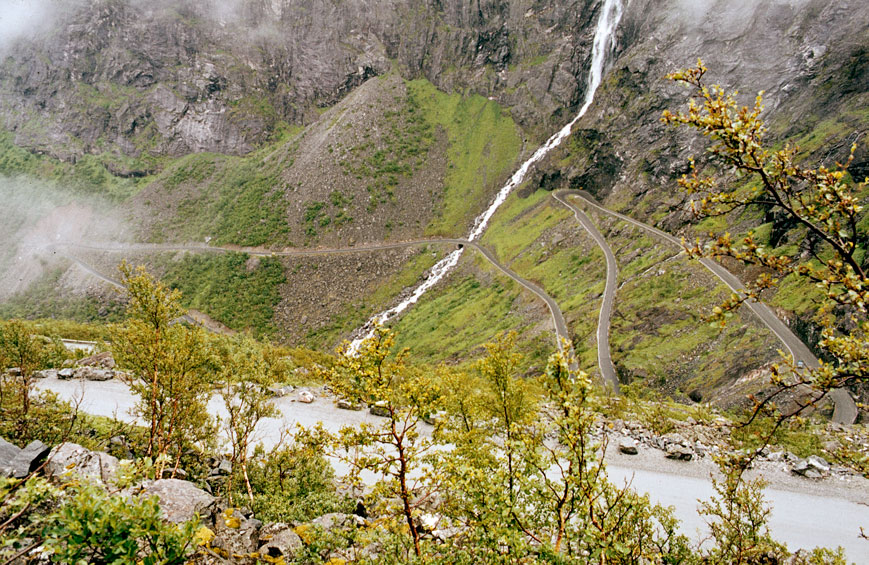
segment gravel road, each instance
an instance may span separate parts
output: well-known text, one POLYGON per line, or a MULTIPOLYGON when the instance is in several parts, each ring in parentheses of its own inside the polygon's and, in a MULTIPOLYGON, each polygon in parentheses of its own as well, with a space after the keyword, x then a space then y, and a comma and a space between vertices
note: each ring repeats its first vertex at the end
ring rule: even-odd
MULTIPOLYGON (((845 548, 850 561, 869 564, 869 542, 858 537, 860 524, 869 527, 869 481, 861 478, 833 479, 814 481, 793 476, 773 464, 766 464, 751 473, 764 476, 770 485, 764 493, 772 506, 771 528, 774 535, 792 549, 840 545, 845 548)), ((653 501, 672 506, 683 525, 683 531, 697 541, 705 536, 703 519, 697 514, 697 501, 713 494, 710 476, 716 469, 708 460, 681 462, 667 460, 660 451, 642 448, 637 456, 621 455, 612 441, 607 454, 609 475, 618 485, 628 480, 636 490, 649 493, 653 501)), ((318 398, 311 405, 293 401, 294 395, 275 399, 282 417, 264 421, 257 429, 258 439, 268 446, 276 441, 282 429, 297 425, 311 426, 321 422, 326 428, 334 431, 345 425, 384 421, 363 411, 338 410, 329 398, 318 398)), ((100 382, 49 378, 37 382, 38 388, 53 391, 66 400, 80 400, 80 410, 96 415, 113 416, 129 421, 134 399, 127 386, 116 380, 100 382)), ((214 398, 209 405, 213 415, 224 413, 220 401, 214 398)))

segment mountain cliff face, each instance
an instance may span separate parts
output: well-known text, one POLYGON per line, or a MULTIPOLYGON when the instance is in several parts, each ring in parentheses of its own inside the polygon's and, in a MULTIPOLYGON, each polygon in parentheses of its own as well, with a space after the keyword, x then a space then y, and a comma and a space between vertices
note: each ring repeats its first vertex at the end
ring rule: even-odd
POLYGON ((109 161, 117 174, 145 174, 152 171, 149 157, 209 151, 243 155, 268 138, 278 121, 304 125, 316 120, 318 108, 330 107, 366 80, 394 69, 407 78, 425 77, 446 91, 470 89, 486 96, 497 94, 502 104, 511 107, 517 120, 539 133, 558 125, 582 96, 595 4, 592 0, 557 3, 478 1, 439 2, 298 0, 235 2, 136 3, 117 0, 95 0, 75 4, 56 19, 54 28, 16 43, 5 55, 0 71, 0 123, 15 134, 15 143, 68 161, 89 152, 121 156, 109 161))
MULTIPOLYGON (((579 123, 578 151, 568 146, 553 161, 573 152, 574 165, 560 172, 565 186, 583 186, 623 207, 651 216, 657 210, 669 212, 683 197, 673 192, 674 176, 680 174, 688 156, 698 153, 699 144, 693 136, 682 134, 660 123, 661 111, 686 107, 686 90, 664 79, 665 74, 692 65, 700 57, 709 69, 708 83, 742 91, 744 103, 751 103, 756 93, 763 90, 767 118, 773 140, 784 139, 799 143, 806 155, 828 163, 844 157, 852 142, 864 138, 869 121, 865 111, 869 87, 869 6, 859 1, 788 0, 727 2, 710 0, 703 2, 668 2, 663 8, 657 3, 629 2, 622 28, 621 50, 598 94, 594 109, 579 123), (814 130, 821 130, 816 138, 810 138, 814 130)), ((865 174, 869 160, 867 144, 861 143, 852 171, 856 178, 865 174)), ((680 218, 670 218, 663 223, 678 226, 680 218)))
MULTIPOLYGON (((0 47, 0 173, 32 173, 52 178, 124 182, 120 206, 134 221, 139 241, 335 247, 437 236, 460 237, 515 168, 549 135, 571 119, 584 97, 600 0, 227 0, 143 3, 126 0, 81 0, 58 7, 50 0, 51 22, 0 47)), ((484 242, 517 271, 558 297, 585 365, 594 365, 594 332, 601 271, 585 264, 595 249, 579 241, 573 220, 539 189, 586 188, 609 206, 677 234, 693 236, 686 198, 675 186, 691 155, 703 152, 700 138, 660 124, 661 111, 682 107, 687 93, 662 77, 703 57, 711 80, 749 95, 764 89, 771 139, 797 141, 807 159, 829 163, 844 159, 852 142, 861 141, 851 172, 856 179, 869 174, 869 5, 860 0, 625 0, 615 48, 593 105, 562 146, 550 154, 498 213, 484 242)), ((723 292, 670 251, 615 222, 596 218, 615 249, 624 272, 613 330, 614 356, 622 379, 657 378, 668 393, 686 392, 707 376, 707 388, 728 386, 775 358, 776 342, 748 320, 746 329, 696 338, 703 314, 723 292)), ((272 307, 278 334, 288 341, 332 345, 421 276, 443 249, 407 250, 373 258, 282 260, 285 273, 272 307)), ((451 281, 439 286, 422 314, 406 318, 404 333, 432 339, 431 356, 462 358, 459 345, 444 348, 437 327, 464 337, 466 353, 504 327, 473 323, 460 308, 470 298, 515 322, 535 348, 548 339, 547 312, 479 261, 465 258, 451 281), (453 318, 467 329, 429 320, 453 318)), ((801 245, 802 235, 780 218, 762 211, 703 227, 764 228, 774 246, 801 245)), ((796 289, 774 298, 781 311, 812 341, 812 304, 793 298, 796 289)), ((182 255, 149 259, 158 272, 182 278, 187 259, 182 255)), ((91 258, 108 269, 115 257, 91 258)))
MULTIPOLYGON (((205 151, 244 155, 269 138, 279 121, 306 126, 318 117, 317 109, 331 106, 368 79, 395 70, 406 78, 425 77, 443 91, 469 91, 495 99, 534 140, 568 120, 583 96, 598 5, 594 0, 563 2, 449 0, 445 2, 296 0, 151 3, 91 0, 72 3, 54 18, 53 28, 22 38, 6 49, 0 69, 0 121, 20 146, 72 161, 84 154, 104 154, 114 174, 141 175, 155 171, 155 157, 205 151)), ((767 92, 770 115, 801 113, 801 119, 781 133, 802 133, 822 116, 805 114, 814 110, 834 114, 841 99, 866 91, 866 6, 860 1, 793 0, 757 1, 629 0, 619 29, 618 54, 595 108, 583 122, 610 139, 626 136, 637 150, 664 137, 672 147, 678 140, 657 126, 657 110, 679 103, 680 92, 661 80, 665 73, 704 57, 715 81, 767 92)), ((646 164, 657 180, 678 151, 662 144, 660 158, 646 164)), ((630 144, 612 146, 621 163, 635 160, 630 144)), ((603 176, 621 165, 598 151, 603 176)), ((607 151, 607 139, 599 139, 600 151, 607 151)))

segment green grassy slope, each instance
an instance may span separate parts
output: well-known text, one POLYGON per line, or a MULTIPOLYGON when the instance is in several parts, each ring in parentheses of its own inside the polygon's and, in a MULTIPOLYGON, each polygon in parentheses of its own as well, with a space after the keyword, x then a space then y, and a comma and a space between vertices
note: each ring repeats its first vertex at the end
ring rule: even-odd
POLYGON ((430 83, 422 78, 408 83, 409 92, 421 109, 427 121, 445 131, 449 142, 448 157, 448 169, 445 180, 441 215, 425 230, 428 235, 454 235, 458 232, 463 232, 471 219, 485 207, 492 192, 509 177, 517 163, 517 157, 521 148, 521 139, 518 129, 509 115, 498 104, 478 95, 463 96, 456 93, 448 95, 439 91, 430 83))

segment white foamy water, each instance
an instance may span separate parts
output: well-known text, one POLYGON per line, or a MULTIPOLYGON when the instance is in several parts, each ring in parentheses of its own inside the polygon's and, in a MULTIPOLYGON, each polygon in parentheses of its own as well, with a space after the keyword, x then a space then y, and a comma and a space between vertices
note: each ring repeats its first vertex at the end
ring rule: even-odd
MULTIPOLYGON (((613 50, 615 42, 614 34, 623 13, 622 0, 605 0, 596 28, 592 53, 592 60, 584 103, 577 115, 559 131, 551 137, 526 160, 499 191, 491 205, 479 216, 475 219, 473 228, 466 239, 473 241, 481 237, 493 215, 506 199, 511 191, 523 182, 530 168, 570 135, 571 129, 578 120, 583 117, 593 102, 595 93, 602 81, 605 63, 608 56, 613 50)), ((457 264, 464 249, 457 249, 433 266, 427 279, 415 289, 411 295, 397 305, 376 315, 362 328, 364 334, 350 343, 349 352, 355 353, 363 341, 373 336, 374 323, 384 324, 418 301, 421 296, 446 276, 457 264)))

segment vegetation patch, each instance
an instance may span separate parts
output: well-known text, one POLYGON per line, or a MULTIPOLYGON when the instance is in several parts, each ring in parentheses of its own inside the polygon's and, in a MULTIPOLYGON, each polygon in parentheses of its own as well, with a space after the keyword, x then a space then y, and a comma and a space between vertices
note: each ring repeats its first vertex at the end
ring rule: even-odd
MULTIPOLYGON (((421 109, 418 99, 408 90, 409 95, 403 99, 396 98, 394 102, 395 110, 388 110, 383 113, 384 126, 387 131, 381 135, 377 144, 371 141, 368 133, 363 134, 361 142, 348 149, 339 145, 338 150, 339 163, 344 175, 366 182, 366 190, 370 194, 366 210, 371 213, 381 204, 393 201, 396 189, 402 178, 409 178, 424 165, 425 158, 434 141, 433 125, 427 121, 421 109)), ((330 144, 328 151, 333 153, 334 149, 330 144)))
MULTIPOLYGON (((431 291, 409 310, 394 324, 397 335, 396 347, 410 347, 414 360, 420 362, 458 361, 467 358, 498 334, 518 328, 527 329, 535 323, 522 314, 523 291, 519 285, 503 275, 494 275, 494 270, 483 258, 464 259, 462 271, 467 274, 469 266, 475 271, 485 273, 483 277, 465 274, 460 280, 455 274, 450 284, 431 291)), ((538 339, 525 336, 523 347, 529 364, 543 361, 555 346, 551 332, 543 332, 538 339)))
POLYGON ((144 178, 123 178, 112 174, 105 165, 105 158, 97 155, 84 155, 73 165, 45 155, 37 155, 14 144, 14 137, 11 133, 0 130, 0 175, 12 176, 25 175, 35 177, 69 190, 84 194, 97 194, 115 201, 121 201, 138 192, 149 180, 144 178))
POLYGON ((185 306, 204 311, 236 331, 249 330, 258 336, 267 336, 275 333, 274 310, 280 299, 279 286, 287 281, 282 266, 277 259, 269 257, 252 257, 245 253, 232 252, 218 255, 185 255, 179 260, 171 264, 163 278, 171 286, 181 290, 185 306))
POLYGON ((25 290, 12 296, 0 303, 0 318, 10 319, 15 318, 28 319, 51 318, 59 318, 81 322, 110 322, 120 320, 124 308, 118 299, 112 300, 104 296, 90 295, 65 294, 59 291, 61 278, 66 269, 56 268, 47 272, 33 283, 25 290))
POLYGON ((464 231, 471 218, 485 206, 487 197, 505 180, 514 167, 522 145, 520 134, 516 125, 510 117, 498 104, 478 95, 445 94, 423 79, 407 82, 408 95, 420 109, 426 122, 445 131, 450 145, 448 170, 444 181, 443 202, 440 216, 431 222, 426 231, 430 235, 453 235, 458 231, 464 231))

